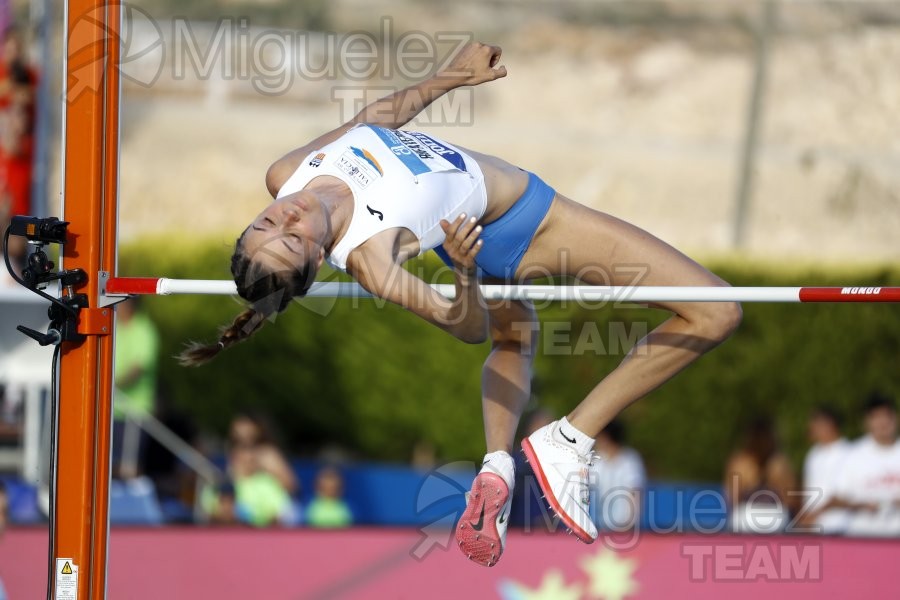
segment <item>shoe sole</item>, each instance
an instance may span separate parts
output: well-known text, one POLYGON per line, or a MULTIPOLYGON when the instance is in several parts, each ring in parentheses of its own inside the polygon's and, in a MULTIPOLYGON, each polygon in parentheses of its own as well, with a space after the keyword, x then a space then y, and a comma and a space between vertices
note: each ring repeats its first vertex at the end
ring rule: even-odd
POLYGON ((528 462, 537 478, 540 487, 551 509, 560 519, 566 527, 568 527, 578 540, 589 545, 594 542, 594 538, 578 525, 564 512, 552 491, 547 478, 542 468, 530 441, 527 438, 522 441, 522 449, 528 462))
POLYGON ((459 548, 467 558, 480 565, 489 567, 495 565, 503 552, 503 547, 497 527, 497 519, 509 497, 509 491, 503 478, 493 473, 480 473, 475 478, 467 506, 457 525, 456 538, 459 548), (481 529, 478 529, 479 521, 481 519, 481 529), (482 505, 484 511, 482 516, 482 505))

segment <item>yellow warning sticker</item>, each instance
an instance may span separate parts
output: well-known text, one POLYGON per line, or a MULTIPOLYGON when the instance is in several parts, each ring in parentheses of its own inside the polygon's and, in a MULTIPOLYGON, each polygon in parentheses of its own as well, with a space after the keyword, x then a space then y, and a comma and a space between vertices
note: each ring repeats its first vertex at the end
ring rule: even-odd
POLYGON ((57 558, 56 561, 57 568, 56 572, 54 589, 55 591, 54 600, 78 600, 78 575, 79 569, 73 558, 57 558))

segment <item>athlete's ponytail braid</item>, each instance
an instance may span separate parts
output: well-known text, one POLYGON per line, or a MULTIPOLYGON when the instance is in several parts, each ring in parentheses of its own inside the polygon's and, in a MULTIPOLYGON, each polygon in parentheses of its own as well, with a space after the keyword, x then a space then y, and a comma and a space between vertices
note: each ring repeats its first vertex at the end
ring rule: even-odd
POLYGON ((243 235, 238 238, 232 260, 231 270, 237 285, 238 295, 251 303, 251 307, 239 314, 230 325, 222 328, 218 342, 211 344, 189 342, 183 352, 177 357, 182 366, 198 366, 211 360, 223 350, 245 340, 262 327, 267 317, 285 310, 293 298, 305 296, 314 278, 314 271, 308 267, 297 271, 271 271, 257 261, 252 261, 243 250, 243 235))
POLYGON ((248 338, 261 327, 265 320, 265 316, 252 308, 249 308, 237 316, 231 325, 223 328, 218 341, 212 344, 206 344, 195 342, 188 343, 186 348, 178 357, 180 363, 184 366, 198 366, 211 360, 221 351, 248 338))

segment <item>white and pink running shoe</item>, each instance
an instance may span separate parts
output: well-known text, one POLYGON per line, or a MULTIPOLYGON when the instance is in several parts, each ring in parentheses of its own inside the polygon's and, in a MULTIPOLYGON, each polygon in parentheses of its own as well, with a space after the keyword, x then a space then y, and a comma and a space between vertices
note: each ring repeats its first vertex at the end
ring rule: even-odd
POLYGON ((505 481, 500 475, 489 472, 481 472, 475 478, 470 492, 466 494, 467 505, 457 525, 456 538, 460 550, 472 561, 487 567, 495 565, 504 550, 512 495, 505 481))
POLYGON ((563 523, 580 541, 590 544, 598 538, 598 532, 590 516, 589 503, 590 498, 589 479, 589 469, 593 456, 593 451, 582 457, 572 447, 567 447, 552 438, 553 429, 558 426, 558 421, 542 427, 522 441, 522 449, 535 474, 540 487, 551 508, 559 517, 563 523))

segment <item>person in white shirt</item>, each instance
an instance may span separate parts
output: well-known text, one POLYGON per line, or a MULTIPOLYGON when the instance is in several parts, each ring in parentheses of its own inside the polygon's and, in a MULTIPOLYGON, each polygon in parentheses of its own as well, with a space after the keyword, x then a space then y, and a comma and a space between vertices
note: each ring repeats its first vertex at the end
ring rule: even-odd
POLYGON ((806 456, 803 469, 804 507, 802 521, 805 531, 827 534, 842 534, 846 528, 849 515, 845 509, 837 508, 823 509, 837 492, 839 475, 846 457, 852 446, 850 442, 841 434, 842 418, 833 408, 819 405, 811 414, 808 423, 808 433, 813 445, 806 456))
POLYGON ((589 477, 592 491, 596 495, 590 504, 593 509, 593 518, 599 529, 618 531, 628 530, 636 526, 640 517, 641 495, 646 483, 646 475, 643 461, 637 451, 624 445, 625 432, 621 420, 614 419, 596 436, 595 453, 600 457, 592 465, 589 477))
POLYGON ((845 534, 855 536, 900 536, 900 442, 897 437, 897 410, 892 398, 874 393, 866 402, 864 423, 867 434, 854 444, 843 463, 838 480, 838 490, 836 496, 827 503, 826 508, 838 507, 848 509, 849 519, 845 534))

